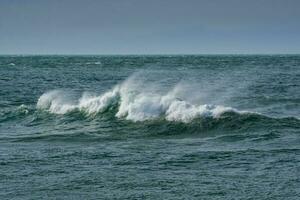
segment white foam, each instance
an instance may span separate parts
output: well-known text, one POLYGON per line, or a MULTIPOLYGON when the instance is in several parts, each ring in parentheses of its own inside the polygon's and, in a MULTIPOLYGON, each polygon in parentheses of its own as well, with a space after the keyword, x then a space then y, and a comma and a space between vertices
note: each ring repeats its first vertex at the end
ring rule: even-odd
POLYGON ((93 64, 97 65, 101 65, 102 63, 99 61, 95 61, 97 62, 86 62, 85 64, 89 65, 93 65, 93 64))
POLYGON ((60 114, 64 114, 73 110, 77 109, 85 112, 89 115, 100 113, 106 110, 112 106, 117 104, 118 108, 116 113, 116 117, 134 121, 141 121, 154 119, 159 117, 163 117, 169 121, 176 121, 188 123, 189 122, 196 118, 203 117, 212 117, 216 118, 221 116, 225 112, 239 112, 239 111, 230 107, 226 107, 217 105, 201 104, 193 104, 177 97, 182 89, 179 83, 175 87, 165 94, 161 94, 152 90, 148 91, 144 84, 142 83, 134 77, 130 77, 129 79, 105 93, 99 96, 90 96, 84 93, 77 103, 72 103, 67 99, 62 91, 56 90, 45 93, 39 99, 37 103, 37 108, 41 109, 45 109, 52 113, 60 114))
POLYGON ((80 110, 84 110, 85 111, 89 114, 93 114, 97 113, 102 112, 107 109, 110 105, 114 105, 114 104, 118 103, 119 96, 118 91, 118 87, 116 87, 116 88, 100 96, 96 96, 92 97, 85 94, 83 95, 79 101, 79 103, 77 106, 80 110))
POLYGON ((54 91, 47 92, 42 95, 39 99, 37 103, 37 108, 39 109, 43 109, 47 110, 52 113, 59 114, 64 114, 76 108, 76 105, 73 105, 69 103, 68 102, 66 99, 64 94, 63 91, 57 90, 52 90, 54 91))
POLYGON ((17 111, 24 114, 28 114, 29 113, 29 109, 26 105, 22 104, 21 105, 17 107, 17 111))

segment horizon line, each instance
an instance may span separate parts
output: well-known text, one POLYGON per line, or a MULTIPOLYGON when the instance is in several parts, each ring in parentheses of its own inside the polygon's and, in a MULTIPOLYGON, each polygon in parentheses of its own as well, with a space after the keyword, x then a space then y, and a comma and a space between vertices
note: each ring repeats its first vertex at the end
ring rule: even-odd
POLYGON ((75 53, 67 54, 63 53, 59 54, 49 53, 44 53, 38 54, 30 53, 14 54, 10 53, 6 54, 1 54, 0 52, 0 56, 212 56, 216 55, 241 56, 245 55, 245 56, 249 55, 250 56, 261 55, 265 56, 284 55, 300 55, 300 53, 158 53, 138 54, 140 53, 135 54, 131 53, 127 54, 120 53, 116 54, 98 54, 90 53, 92 54, 86 53, 75 53))

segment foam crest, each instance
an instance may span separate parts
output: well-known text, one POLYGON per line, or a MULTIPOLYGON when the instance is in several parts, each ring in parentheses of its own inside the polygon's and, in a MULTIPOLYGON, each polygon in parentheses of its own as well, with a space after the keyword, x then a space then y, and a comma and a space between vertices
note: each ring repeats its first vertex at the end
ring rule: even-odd
POLYGON ((117 106, 117 110, 115 114, 116 117, 134 121, 141 121, 150 120, 158 118, 163 118, 169 121, 175 121, 188 123, 196 118, 207 117, 211 117, 216 118, 220 117, 223 113, 227 112, 244 113, 235 109, 218 105, 200 104, 193 104, 184 99, 186 98, 178 98, 181 96, 182 87, 180 83, 164 94, 163 94, 157 90, 150 89, 150 86, 146 87, 146 84, 134 76, 132 76, 122 83, 105 93, 99 96, 91 96, 85 93, 82 96, 76 103, 70 102, 63 92, 58 90, 51 91, 44 94, 40 97, 37 104, 37 108, 47 110, 52 113, 60 114, 64 114, 76 109, 91 115, 104 112, 113 106, 117 106))
POLYGON ((101 96, 99 96, 91 97, 86 94, 83 95, 79 101, 79 103, 77 107, 81 110, 82 110, 88 113, 89 114, 94 114, 105 111, 107 109, 112 105, 116 105, 118 103, 119 99, 118 87, 116 87, 116 88, 108 92, 107 92, 101 96))
POLYGON ((71 105, 73 104, 69 103, 63 91, 58 90, 55 90, 45 93, 38 99, 37 106, 38 109, 43 109, 47 110, 52 113, 59 114, 64 114, 76 108, 76 105, 71 105))
POLYGON ((37 109, 43 109, 55 114, 63 114, 67 113, 71 111, 78 110, 85 112, 90 115, 105 111, 107 109, 112 105, 118 104, 119 95, 117 87, 116 88, 100 96, 91 96, 86 93, 84 93, 80 99, 75 103, 70 101, 64 91, 58 90, 51 91, 44 94, 40 97, 37 103, 37 109))

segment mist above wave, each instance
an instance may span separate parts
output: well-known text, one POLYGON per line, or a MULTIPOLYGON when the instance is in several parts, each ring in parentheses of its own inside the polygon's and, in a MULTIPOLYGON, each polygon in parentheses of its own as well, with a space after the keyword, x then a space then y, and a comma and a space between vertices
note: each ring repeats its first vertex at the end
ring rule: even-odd
POLYGON ((85 93, 76 101, 70 101, 66 92, 62 90, 55 90, 44 93, 38 100, 37 104, 37 108, 49 111, 49 112, 57 114, 64 114, 76 110, 82 111, 88 115, 95 115, 106 111, 111 108, 117 107, 117 110, 115 114, 116 117, 134 121, 144 121, 159 118, 163 118, 169 121, 189 122, 196 118, 203 117, 210 117, 217 118, 221 115, 226 112, 244 113, 246 111, 239 111, 233 108, 219 105, 190 103, 185 97, 194 95, 191 93, 183 93, 184 89, 183 84, 179 83, 167 91, 161 90, 159 86, 146 83, 142 80, 138 79, 138 76, 133 75, 122 83, 117 85, 110 90, 99 96, 90 95, 85 93))

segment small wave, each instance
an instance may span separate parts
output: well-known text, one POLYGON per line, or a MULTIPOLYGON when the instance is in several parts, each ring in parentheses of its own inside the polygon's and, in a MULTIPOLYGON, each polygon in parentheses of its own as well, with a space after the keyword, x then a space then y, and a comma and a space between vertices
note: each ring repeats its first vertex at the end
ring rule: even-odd
POLYGON ((98 61, 94 62, 87 62, 84 64, 91 65, 102 65, 102 62, 98 61))
POLYGON ((30 111, 29 107, 23 104, 17 107, 17 112, 18 112, 22 114, 27 115, 30 111))
POLYGON ((11 108, 13 109, 9 108, 7 110, 0 112, 0 123, 7 122, 7 121, 19 119, 29 115, 33 112, 33 109, 23 104, 17 107, 11 108))
POLYGON ((174 121, 188 123, 197 118, 206 117, 218 118, 223 114, 229 112, 237 113, 241 114, 250 112, 246 111, 242 111, 229 107, 219 105, 201 104, 193 104, 178 97, 181 85, 179 84, 164 94, 157 92, 149 91, 133 76, 128 79, 107 92, 99 96, 92 96, 85 93, 75 102, 69 101, 66 93, 61 90, 54 90, 43 94, 39 99, 37 103, 37 108, 57 114, 64 114, 76 110, 82 111, 88 115, 93 115, 102 113, 111 108, 118 107, 115 116, 119 118, 124 118, 135 122, 140 121, 151 120, 159 118, 163 118, 168 121, 174 121))

